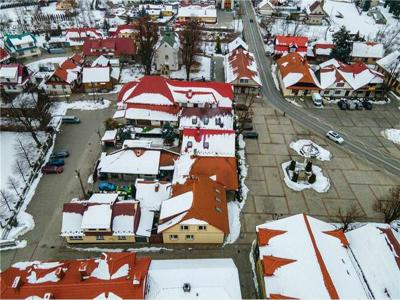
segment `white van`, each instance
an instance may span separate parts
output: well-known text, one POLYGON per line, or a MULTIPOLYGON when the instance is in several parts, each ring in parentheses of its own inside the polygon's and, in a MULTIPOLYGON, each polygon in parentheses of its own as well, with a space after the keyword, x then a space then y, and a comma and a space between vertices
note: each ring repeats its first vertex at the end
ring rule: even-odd
POLYGON ((312 99, 315 106, 320 107, 322 106, 322 98, 320 94, 316 93, 312 93, 312 99))

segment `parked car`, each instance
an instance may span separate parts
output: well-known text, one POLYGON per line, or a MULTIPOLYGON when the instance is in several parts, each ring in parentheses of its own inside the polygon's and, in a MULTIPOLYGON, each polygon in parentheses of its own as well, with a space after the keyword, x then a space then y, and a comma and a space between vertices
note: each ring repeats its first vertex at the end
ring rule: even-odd
POLYGON ((316 93, 312 93, 312 99, 315 106, 320 107, 322 106, 322 98, 320 94, 316 93))
POLYGON ((348 109, 351 110, 355 110, 357 107, 356 103, 353 101, 349 101, 348 104, 348 109))
POLYGON ((52 159, 65 158, 69 156, 69 151, 67 150, 57 150, 59 151, 55 151, 51 154, 50 159, 52 159))
POLYGON ((362 102, 357 100, 357 101, 354 102, 356 106, 357 111, 358 110, 362 110, 363 109, 363 105, 362 102))
POLYGON ((347 101, 343 100, 340 100, 338 103, 338 105, 341 110, 345 110, 348 109, 348 105, 347 101))
POLYGON ((131 186, 118 186, 116 190, 119 195, 122 196, 132 196, 133 194, 133 190, 131 186))
POLYGON ((108 182, 103 181, 99 183, 98 187, 100 191, 116 191, 117 187, 118 186, 114 184, 109 182, 108 182))
POLYGON ((244 138, 254 139, 258 139, 258 133, 253 131, 246 131, 242 133, 244 138))
POLYGON ((372 110, 372 103, 368 101, 363 101, 362 103, 363 107, 367 110, 372 110))
POLYGON ((54 166, 47 164, 44 166, 43 166, 41 170, 43 174, 59 174, 63 172, 64 170, 65 169, 61 166, 54 166))
POLYGON ((62 123, 67 124, 78 124, 80 123, 80 119, 78 117, 74 116, 62 116, 62 123))
POLYGON ((338 144, 342 144, 344 141, 344 139, 336 132, 331 130, 327 132, 326 137, 338 144))
POLYGON ((59 158, 57 159, 50 159, 50 162, 49 160, 48 165, 55 166, 63 166, 65 163, 64 159, 59 158))

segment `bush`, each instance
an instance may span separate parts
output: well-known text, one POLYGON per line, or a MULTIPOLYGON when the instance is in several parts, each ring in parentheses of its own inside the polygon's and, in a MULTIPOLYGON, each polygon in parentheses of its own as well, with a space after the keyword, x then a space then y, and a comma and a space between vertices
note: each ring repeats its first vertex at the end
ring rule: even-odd
POLYGON ((316 175, 314 174, 313 174, 309 177, 308 182, 311 184, 315 183, 316 179, 316 175))
POLYGON ((312 170, 312 162, 310 161, 309 160, 305 168, 306 173, 307 172, 311 172, 312 170))
POLYGON ((119 128, 119 123, 112 118, 109 118, 105 120, 104 123, 106 130, 111 130, 119 128))
POLYGON ((294 171, 296 166, 296 161, 292 160, 289 166, 289 170, 294 171))
POLYGON ((291 180, 294 182, 297 182, 298 180, 298 173, 294 173, 291 180))

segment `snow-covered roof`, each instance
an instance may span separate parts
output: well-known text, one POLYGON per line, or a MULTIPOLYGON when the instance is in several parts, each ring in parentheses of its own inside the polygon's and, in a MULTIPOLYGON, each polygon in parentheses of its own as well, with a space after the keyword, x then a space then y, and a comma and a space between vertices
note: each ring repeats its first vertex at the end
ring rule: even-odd
POLYGON ((203 108, 187 107, 182 109, 179 120, 179 129, 190 128, 213 129, 219 130, 223 129, 232 130, 234 117, 233 116, 233 110, 229 108, 203 108))
MULTIPOLYGON (((399 72, 400 68, 400 50, 397 50, 377 61, 376 63, 386 71, 391 74, 395 74, 399 72)), ((400 81, 400 77, 398 75, 397 80, 400 81)))
POLYGON ((384 49, 383 44, 379 43, 369 42, 353 42, 353 45, 351 55, 352 57, 371 58, 382 58, 384 55, 384 49))
POLYGON ((240 82, 234 82, 242 79, 249 80, 248 85, 252 84, 254 85, 261 86, 261 81, 258 73, 257 64, 254 56, 252 53, 242 49, 236 49, 224 57, 225 77, 225 81, 228 83, 234 83, 236 84, 240 82))
POLYGON ((136 108, 127 108, 125 114, 125 119, 138 120, 163 121, 175 122, 178 121, 178 115, 167 112, 154 109, 136 108))
POLYGON ((83 68, 82 77, 82 83, 100 83, 109 82, 110 80, 110 67, 106 66, 108 67, 85 67, 83 68))
POLYGON ((103 157, 100 161, 98 168, 98 170, 102 173, 129 174, 138 174, 157 175, 159 172, 160 155, 160 151, 156 150, 136 149, 121 149, 103 157))
POLYGON ((81 230, 96 229, 111 229, 111 218, 112 210, 110 204, 101 204, 99 205, 92 205, 87 208, 83 215, 81 226, 81 230))
POLYGON ((118 193, 95 193, 91 195, 91 196, 87 201, 90 203, 109 204, 113 204, 118 198, 118 193))
POLYGON ((146 208, 157 211, 160 210, 161 204, 164 200, 166 200, 170 197, 171 191, 171 183, 168 182, 152 181, 141 179, 137 179, 135 184, 136 190, 136 200, 140 202, 141 208, 146 208))
POLYGON ((167 260, 153 260, 150 265, 148 276, 148 290, 146 298, 153 299, 181 299, 185 298, 208 299, 242 299, 241 295, 240 282, 238 274, 238 270, 232 259, 194 259, 176 260, 171 259, 167 260), (186 283, 190 286, 190 291, 186 292, 182 289, 186 283))
POLYGON ((349 256, 349 252, 345 247, 348 243, 342 231, 338 231, 335 226, 302 214, 289 217, 257 226, 258 241, 260 253, 259 257, 262 263, 266 294, 267 298, 277 297, 281 298, 290 297, 301 299, 306 299, 311 297, 321 299, 336 298, 353 299, 365 297, 364 286, 360 281, 358 272, 355 268, 354 260, 349 256))
POLYGON ((141 236, 150 237, 153 226, 155 212, 147 208, 142 207, 141 210, 140 219, 138 227, 136 231, 136 235, 141 236))
POLYGON ((83 231, 81 227, 83 216, 81 213, 73 212, 63 212, 62 217, 61 237, 62 236, 82 236, 84 235, 83 231))
POLYGON ((114 116, 113 114, 113 119, 115 119, 124 118, 125 116, 126 110, 124 109, 119 110, 115 111, 114 116))
POLYGON ((108 65, 110 61, 109 59, 102 55, 100 56, 94 60, 91 66, 94 67, 103 67, 108 66, 108 65))
MULTIPOLYGON (((243 40, 241 37, 238 37, 231 42, 227 44, 227 46, 228 52, 232 52, 232 51, 241 47, 245 50, 248 50, 248 46, 243 40)), ((267 1, 269 0, 264 0, 267 1)))
POLYGON ((11 66, 4 65, 6 66, 1 66, 0 71, 0 76, 1 78, 12 79, 16 79, 18 75, 18 65, 9 65, 11 66))
POLYGON ((193 192, 190 191, 185 193, 169 199, 162 202, 161 206, 160 219, 165 219, 176 216, 187 211, 192 207, 193 199, 193 192))
POLYGON ((194 18, 192 17, 199 18, 205 18, 203 17, 212 18, 217 18, 217 10, 213 7, 205 7, 190 5, 191 6, 180 7, 178 10, 177 18, 194 18))
POLYGON ((113 130, 106 130, 102 138, 101 137, 101 141, 114 141, 116 138, 118 131, 119 130, 115 129, 113 130))
POLYGON ((183 134, 181 152, 182 154, 187 153, 196 155, 201 156, 214 156, 231 157, 235 156, 235 130, 218 130, 196 129, 191 129, 187 128, 183 130, 183 134))
POLYGON ((23 35, 18 35, 10 37, 9 40, 14 46, 22 45, 31 43, 36 44, 36 42, 32 35, 30 34, 25 34, 23 35))
POLYGON ((115 216, 112 221, 112 225, 113 235, 116 236, 133 236, 135 235, 134 228, 135 216, 127 215, 122 215, 115 216))
POLYGON ((387 224, 382 224, 370 223, 356 229, 346 232, 346 236, 349 242, 349 247, 357 262, 362 271, 362 279, 365 280, 375 299, 400 299, 400 290, 399 286, 400 280, 400 249, 399 240, 395 237, 393 229, 387 224))
POLYGON ((275 6, 269 1, 271 0, 263 0, 257 4, 257 8, 259 9, 263 9, 263 7, 267 5, 271 7, 272 8, 275 6))
POLYGON ((337 69, 340 74, 353 89, 356 90, 370 83, 383 83, 383 75, 380 73, 369 68, 366 64, 362 63, 356 63, 358 64, 347 65, 337 69))

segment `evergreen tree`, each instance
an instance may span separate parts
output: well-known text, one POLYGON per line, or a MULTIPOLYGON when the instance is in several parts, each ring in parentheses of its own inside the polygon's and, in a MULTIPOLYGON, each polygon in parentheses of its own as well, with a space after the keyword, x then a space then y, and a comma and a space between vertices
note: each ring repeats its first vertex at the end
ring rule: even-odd
POLYGON ((221 54, 222 53, 221 44, 220 38, 221 37, 217 36, 216 43, 215 51, 217 54, 221 54))
POLYGON ((349 31, 346 30, 345 26, 342 26, 339 31, 334 34, 333 35, 333 42, 335 46, 332 50, 331 54, 331 58, 334 58, 340 61, 345 63, 349 63, 350 59, 350 55, 352 50, 352 40, 349 31))
POLYGON ((371 0, 365 0, 364 3, 363 7, 363 11, 369 11, 371 4, 371 0))
POLYGON ((171 123, 167 122, 163 125, 162 130, 162 137, 164 141, 165 144, 172 144, 174 141, 176 136, 175 132, 173 128, 170 124, 171 123))

